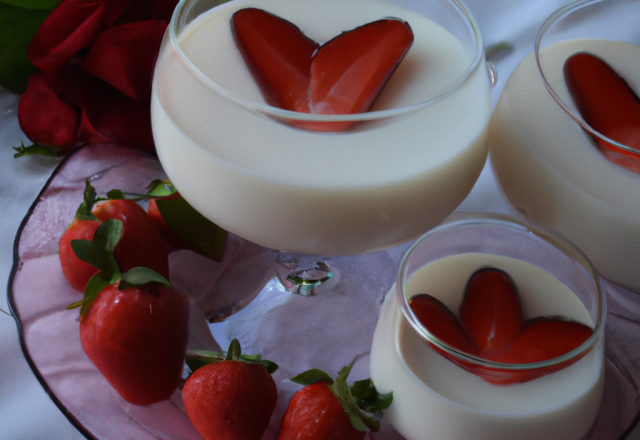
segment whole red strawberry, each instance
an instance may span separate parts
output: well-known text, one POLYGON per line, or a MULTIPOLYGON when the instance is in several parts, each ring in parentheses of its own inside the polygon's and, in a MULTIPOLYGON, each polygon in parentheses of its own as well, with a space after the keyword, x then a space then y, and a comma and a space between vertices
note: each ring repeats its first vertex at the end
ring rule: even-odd
POLYGON ((95 190, 87 180, 84 193, 84 198, 76 213, 75 218, 62 236, 59 246, 59 256, 63 274, 73 288, 79 291, 84 291, 88 281, 98 270, 94 267, 78 258, 75 254, 72 247, 72 241, 78 239, 92 240, 96 229, 103 222, 109 219, 116 219, 122 221, 122 235, 114 252, 121 271, 125 272, 136 266, 146 267, 160 274, 165 278, 169 278, 168 248, 165 240, 156 226, 144 210, 132 200, 119 199, 109 200, 94 206, 97 200, 95 190))
POLYGON ((381 395, 377 392, 371 380, 356 381, 350 388, 347 384, 346 379, 352 368, 353 363, 341 370, 335 381, 325 373, 315 368, 295 377, 291 381, 306 385, 292 397, 281 422, 278 440, 363 440, 368 430, 378 431, 382 408, 387 408, 392 402, 392 394, 381 395))
POLYGON ((187 380, 182 390, 183 401, 190 420, 205 440, 260 440, 267 427, 277 401, 277 388, 271 374, 277 369, 277 365, 258 356, 241 355, 239 342, 234 338, 225 357, 223 352, 200 352, 187 354, 187 363, 194 371, 187 380))
POLYGON ((71 306, 81 305, 80 338, 85 353, 105 378, 124 399, 132 404, 147 405, 169 398, 176 389, 182 374, 188 336, 189 314, 189 296, 170 288, 168 281, 155 272, 143 267, 135 267, 122 274, 114 253, 122 233, 122 221, 110 219, 100 225, 96 230, 93 240, 74 240, 71 245, 79 258, 97 268, 98 272, 88 281, 83 300, 71 306))
POLYGON ((124 199, 108 200, 96 206, 93 211, 96 217, 103 222, 109 219, 121 220, 123 224, 122 238, 115 250, 115 256, 121 266, 121 270, 125 272, 134 267, 139 266, 146 267, 158 273, 164 277, 169 278, 168 248, 164 238, 145 210, 132 200, 124 199))

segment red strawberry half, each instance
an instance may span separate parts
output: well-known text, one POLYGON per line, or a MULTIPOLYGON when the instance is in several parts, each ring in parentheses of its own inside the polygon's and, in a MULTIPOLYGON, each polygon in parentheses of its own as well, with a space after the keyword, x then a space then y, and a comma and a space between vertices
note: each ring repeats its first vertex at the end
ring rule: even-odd
POLYGON ((640 100, 625 80, 604 61, 597 57, 588 53, 577 53, 568 58, 564 66, 564 78, 573 100, 586 123, 601 134, 622 144, 638 150, 639 154, 633 154, 622 149, 601 139, 596 139, 602 151, 610 160, 640 173, 640 100))
MULTIPOLYGON (((321 46, 308 38, 292 23, 260 9, 250 8, 239 10, 232 18, 232 28, 237 45, 268 103, 287 110, 308 113, 334 115, 359 113, 368 111, 413 43, 413 33, 408 23, 398 19, 388 18, 369 23, 335 37, 321 46)), ((309 130, 326 131, 346 130, 352 123, 330 123, 295 121, 289 123, 309 130)))
POLYGON ((523 320, 520 300, 514 284, 509 275, 503 271, 493 268, 484 268, 475 272, 471 277, 466 287, 463 302, 460 309, 460 321, 463 327, 479 349, 480 356, 489 359, 495 359, 509 349, 518 336, 522 328, 523 320))
POLYGON ((248 8, 237 11, 232 18, 232 30, 238 47, 255 80, 257 81, 266 100, 270 105, 298 112, 308 112, 308 93, 312 53, 318 49, 318 44, 305 36, 295 25, 262 9, 248 8))
MULTIPOLYGON (((478 355, 479 351, 477 347, 473 341, 465 331, 454 314, 439 300, 427 294, 420 294, 414 296, 409 300, 409 304, 416 317, 434 336, 452 347, 469 354, 478 355)), ((450 357, 446 352, 434 347, 444 355, 450 357)))
POLYGON ((385 19, 370 23, 344 33, 325 43, 314 56, 311 65, 311 80, 309 90, 309 105, 312 113, 321 114, 347 114, 367 112, 413 43, 413 33, 407 22, 396 19, 385 19))

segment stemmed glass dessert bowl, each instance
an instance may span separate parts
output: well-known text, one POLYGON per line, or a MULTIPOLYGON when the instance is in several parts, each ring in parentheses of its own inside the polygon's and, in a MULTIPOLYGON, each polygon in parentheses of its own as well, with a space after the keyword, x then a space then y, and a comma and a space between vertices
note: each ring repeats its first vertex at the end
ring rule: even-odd
POLYGON ((469 193, 487 159, 486 131, 491 109, 487 72, 479 31, 466 9, 456 0, 407 1, 355 0, 347 2, 339 0, 272 0, 266 1, 236 0, 226 3, 216 0, 182 0, 177 7, 161 49, 155 71, 152 102, 152 124, 158 156, 169 178, 189 203, 219 226, 245 239, 275 250, 324 256, 354 255, 390 247, 412 239, 443 221, 469 193), (236 10, 256 6, 291 22, 310 38, 321 43, 354 28, 385 17, 397 17, 409 23, 414 35, 413 44, 369 112, 353 114, 325 115, 296 112, 268 105, 236 46, 230 27, 230 18, 236 10), (316 131, 300 127, 321 127, 316 131), (335 132, 335 126, 349 128, 335 132))
MULTIPOLYGON (((634 291, 640 291, 640 216, 640 152, 629 144, 612 139, 605 131, 610 129, 596 127, 580 109, 570 89, 565 70, 566 61, 575 54, 586 53, 604 61, 637 97, 640 92, 640 78, 637 67, 640 62, 640 39, 635 22, 640 12, 640 2, 633 0, 582 0, 569 3, 552 14, 543 24, 536 39, 534 51, 521 62, 509 79, 492 116, 489 140, 492 164, 503 191, 514 208, 524 216, 557 231, 569 239, 585 252, 601 275, 614 283, 634 291)), ((590 92, 594 95, 610 86, 602 81, 590 92)), ((613 104, 609 113, 613 116, 620 106, 613 104)), ((576 71, 586 74, 592 68, 581 68, 576 71)), ((623 118, 610 116, 614 122, 623 118)), ((640 135, 636 123, 636 137, 640 135)))

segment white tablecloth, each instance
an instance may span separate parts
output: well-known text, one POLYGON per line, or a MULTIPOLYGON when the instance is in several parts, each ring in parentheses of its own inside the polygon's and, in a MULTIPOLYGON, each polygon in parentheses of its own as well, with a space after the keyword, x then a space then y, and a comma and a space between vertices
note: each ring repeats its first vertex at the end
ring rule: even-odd
MULTIPOLYGON (((16 325, 13 318, 0 312, 0 440, 78 439, 83 438, 52 402, 38 382, 27 364, 20 348, 16 325)), ((19 146, 21 141, 27 142, 17 123, 16 110, 19 97, 0 90, 0 285, 7 286, 13 260, 13 245, 16 232, 24 216, 58 161, 40 157, 14 159, 12 146, 19 146)), ((492 94, 494 105, 507 78, 522 58, 533 49, 534 38, 539 27, 546 17, 565 2, 561 0, 467 0, 466 3, 478 23, 486 47, 501 42, 509 42, 514 50, 497 60, 498 74, 498 83, 492 94)), ((471 193, 459 209, 510 213, 510 209, 499 189, 490 166, 487 165, 471 193)), ((6 295, 0 295, 0 309, 8 310, 6 295)), ((640 440, 640 426, 630 435, 629 440, 640 440)))

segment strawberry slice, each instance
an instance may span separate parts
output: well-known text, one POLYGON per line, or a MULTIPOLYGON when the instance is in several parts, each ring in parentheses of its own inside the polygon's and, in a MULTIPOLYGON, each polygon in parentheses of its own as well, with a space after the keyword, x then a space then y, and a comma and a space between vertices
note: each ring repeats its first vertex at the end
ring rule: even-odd
POLYGON ((303 35, 299 28, 286 20, 258 8, 247 8, 235 12, 231 22, 233 34, 239 49, 254 78, 260 87, 267 102, 273 106, 300 112, 309 112, 308 101, 308 90, 310 79, 310 69, 312 56, 318 47, 317 43, 303 35))
MULTIPOLYGON (((412 297, 409 301, 409 305, 413 311, 416 317, 431 334, 452 347, 464 352, 475 355, 478 355, 478 349, 472 340, 466 333, 453 313, 439 300, 428 294, 419 294, 412 297)), ((450 358, 448 354, 434 347, 443 354, 450 358)))
POLYGON ((502 270, 491 268, 482 268, 474 273, 467 284, 463 302, 460 309, 460 319, 462 326, 480 350, 480 356, 489 359, 494 359, 507 351, 519 335, 523 324, 523 320, 520 300, 515 286, 510 276, 502 270))
POLYGON ((309 90, 309 105, 312 113, 321 114, 347 114, 367 112, 413 43, 413 33, 408 23, 397 19, 390 18, 372 22, 342 34, 324 44, 314 56, 311 65, 311 80, 309 90))
MULTIPOLYGON (((573 321, 543 317, 539 317, 526 322, 521 334, 507 352, 496 360, 500 362, 513 364, 538 362, 555 358, 563 355, 577 348, 591 336, 594 331, 589 327, 573 321)), ((488 381, 500 384, 518 383, 532 380, 565 368, 581 359, 588 352, 587 351, 564 362, 547 367, 531 370, 512 370, 498 380, 488 381)))
POLYGON ((574 350, 583 343, 592 335, 593 331, 590 327, 573 321, 541 317, 527 321, 521 334, 507 352, 499 358, 500 362, 507 363, 527 363, 538 362, 555 358, 574 350))
MULTIPOLYGON (((248 8, 237 11, 232 18, 232 31, 238 47, 255 80, 259 85, 267 103, 273 106, 297 112, 333 115, 359 113, 368 111, 413 43, 413 33, 408 23, 392 18, 375 21, 341 34, 321 46, 304 35, 299 28, 288 21, 260 9, 248 8)), ((342 123, 286 120, 290 124, 303 129, 319 131, 341 131, 351 126, 353 122, 342 123)))
MULTIPOLYGON (((622 144, 640 151, 640 100, 624 79, 617 74, 608 64, 599 58, 589 53, 577 53, 568 58, 564 66, 564 78, 573 100, 586 123, 602 134, 622 144)), ((605 154, 610 151, 627 156, 636 160, 640 160, 639 156, 620 149, 616 146, 600 139, 596 139, 605 154)))

